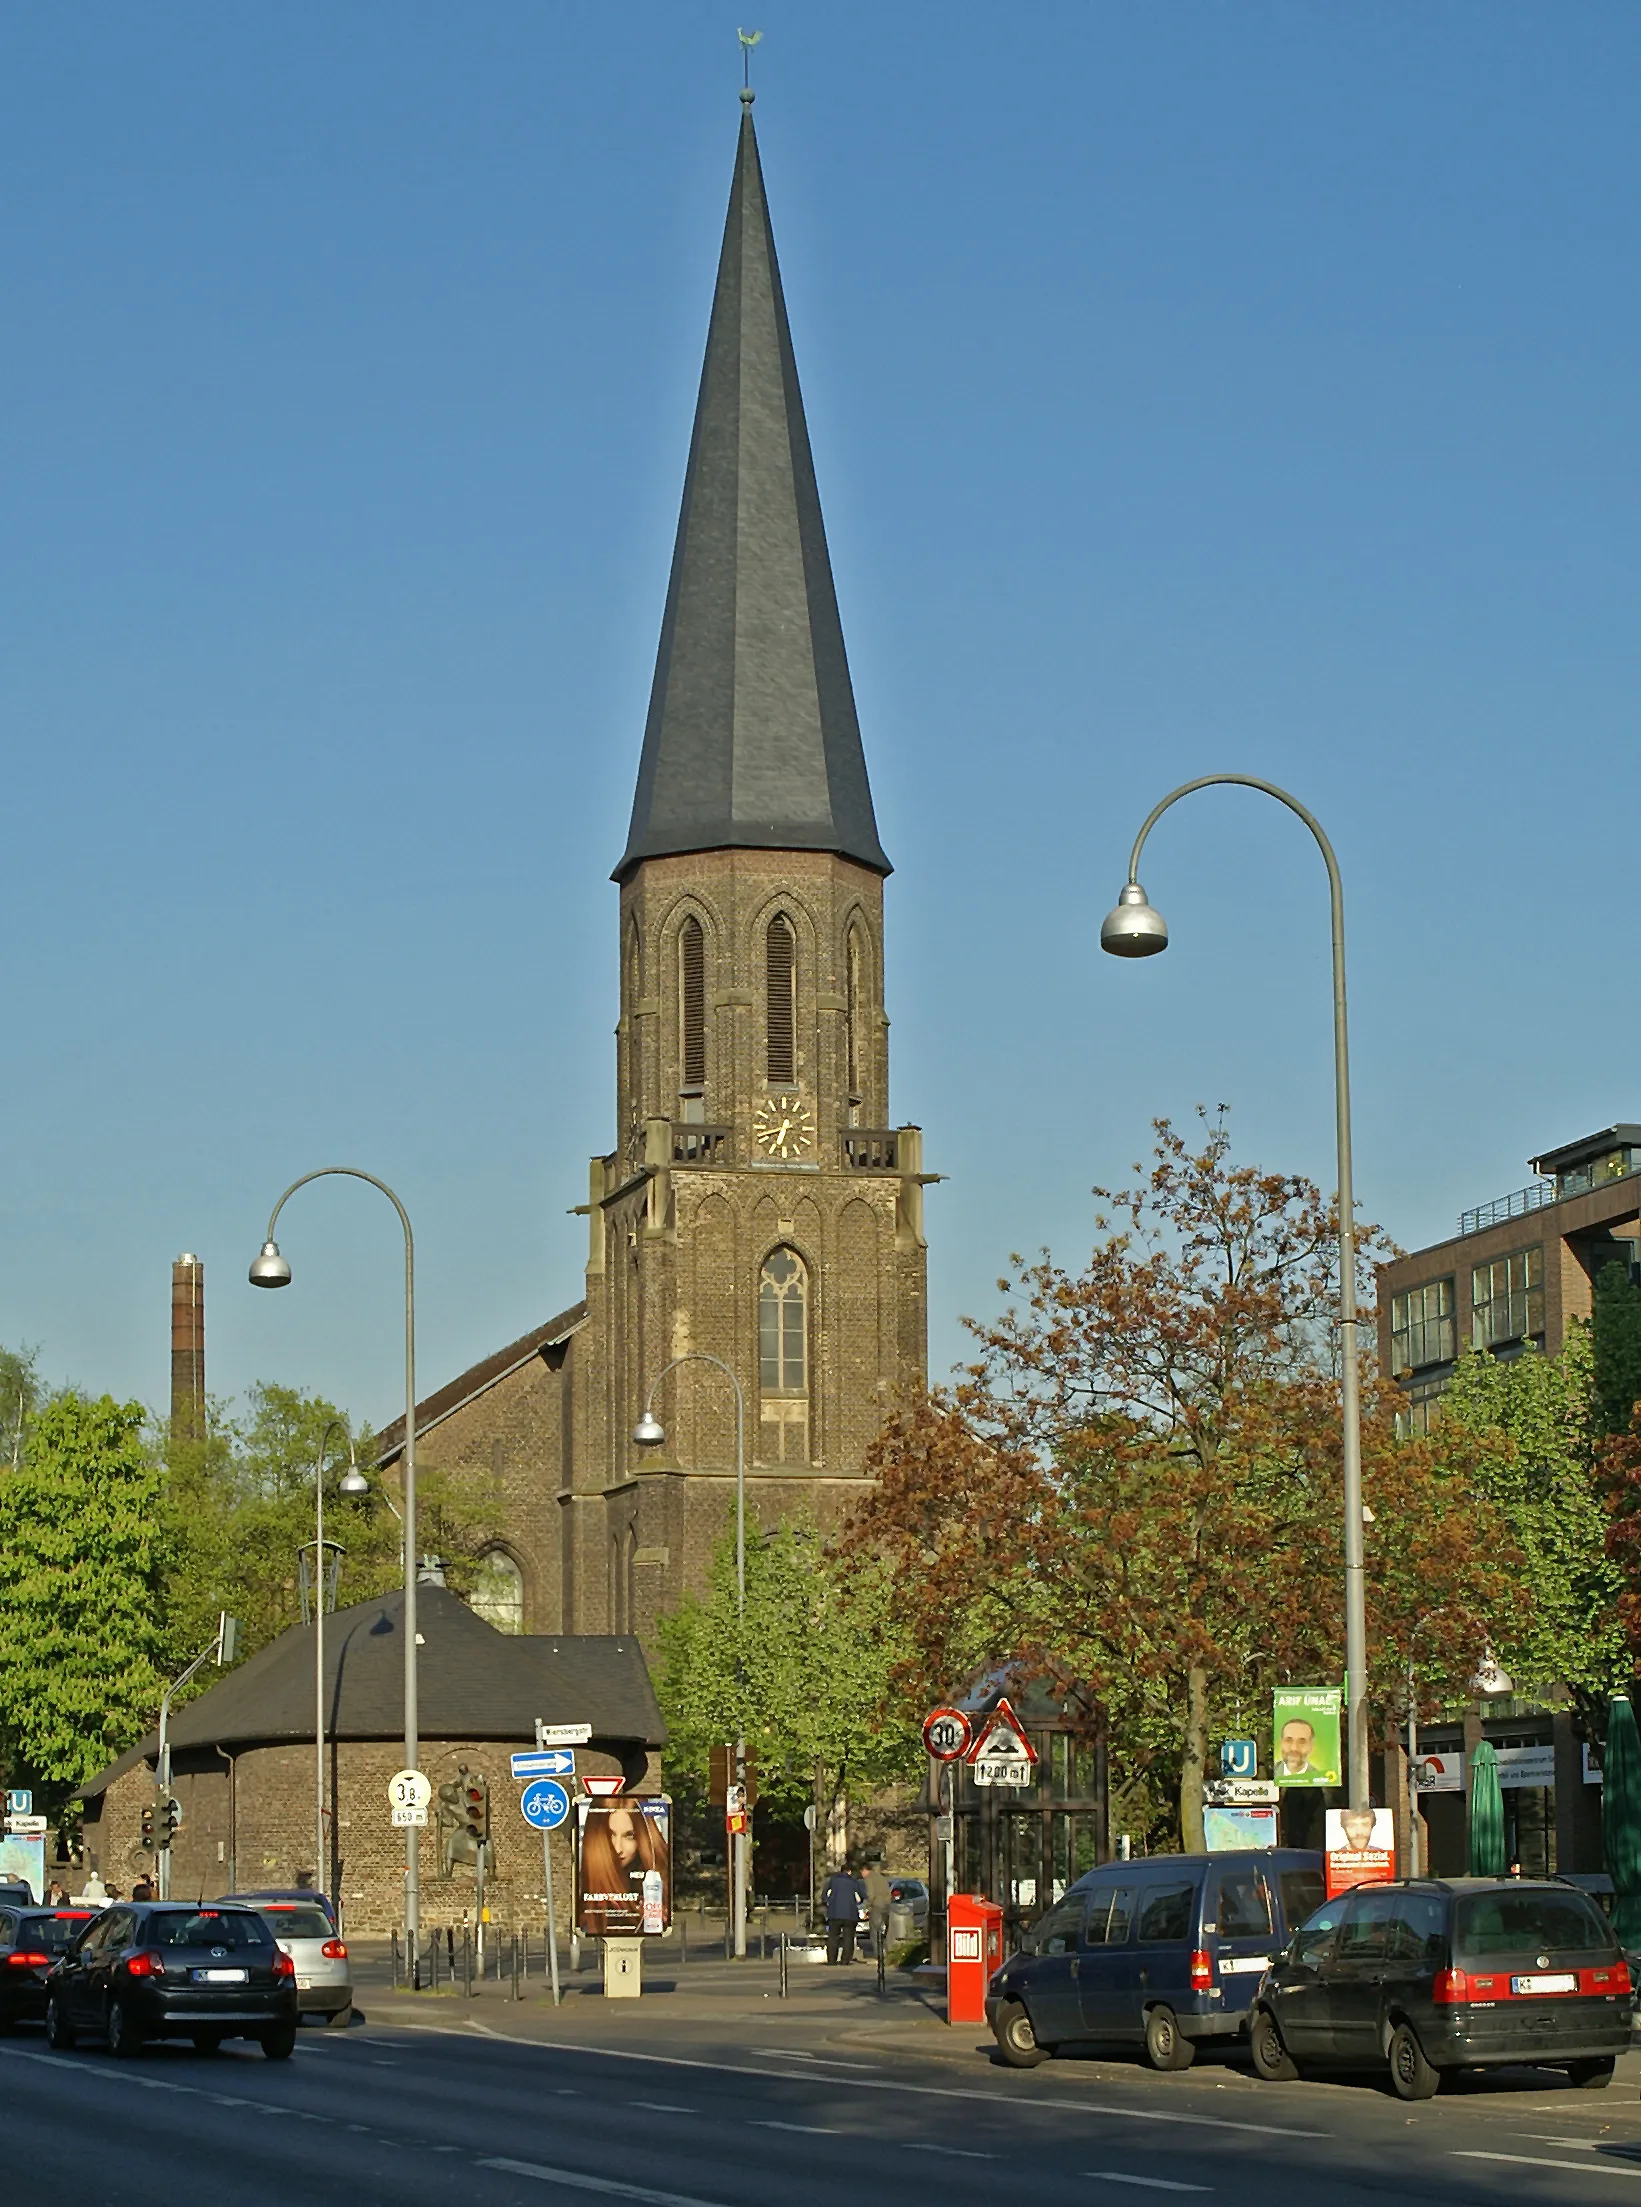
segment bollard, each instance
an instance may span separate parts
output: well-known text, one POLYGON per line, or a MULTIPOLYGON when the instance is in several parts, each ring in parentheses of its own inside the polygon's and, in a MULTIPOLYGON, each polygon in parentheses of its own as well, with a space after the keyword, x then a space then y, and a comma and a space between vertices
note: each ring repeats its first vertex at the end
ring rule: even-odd
POLYGON ((877 1940, 876 1969, 876 1989, 879 1997, 886 1996, 886 1960, 885 1955, 886 1939, 880 1934, 877 1940))
POLYGON ((392 1988, 396 1991, 400 1983, 400 1961, 399 1942, 397 1928, 390 1931, 390 1959, 392 1988))
POLYGON ((519 1934, 515 1932, 513 1940, 513 1997, 516 2001, 523 1999, 524 1965, 524 1958, 519 1934))
POLYGON ((430 1956, 430 1972, 429 1989, 436 1994, 438 1987, 439 1958, 441 1942, 435 1930, 431 1943, 430 1956))
POLYGON ((687 1934, 687 1917, 681 1914, 678 1920, 678 1924, 680 1940, 680 1966, 687 1964, 688 1955, 687 1934))
POLYGON ((779 1935, 779 1997, 785 1999, 788 1995, 788 1943, 787 1934, 783 1932, 779 1935))

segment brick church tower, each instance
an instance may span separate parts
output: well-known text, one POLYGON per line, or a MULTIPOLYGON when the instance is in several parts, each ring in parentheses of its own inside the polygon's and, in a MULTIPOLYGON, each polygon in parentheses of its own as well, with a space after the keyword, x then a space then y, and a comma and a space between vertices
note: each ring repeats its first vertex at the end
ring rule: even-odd
POLYGON ((652 1633, 655 1621, 703 1583, 714 1545, 733 1521, 736 1398, 726 1373, 691 1356, 717 1358, 736 1374, 744 1404, 749 1524, 837 1519, 861 1485, 863 1456, 888 1409, 923 1380, 927 1360, 920 1130, 890 1126, 881 890, 890 868, 877 833, 747 93, 630 832, 621 862, 616 1149, 591 1163, 586 1300, 433 1396, 418 1416, 419 1445, 432 1462, 486 1466, 500 1481, 505 1532, 475 1606, 517 1615, 531 1631, 652 1633), (640 1450, 631 1432, 656 1381, 665 1446, 640 1450))

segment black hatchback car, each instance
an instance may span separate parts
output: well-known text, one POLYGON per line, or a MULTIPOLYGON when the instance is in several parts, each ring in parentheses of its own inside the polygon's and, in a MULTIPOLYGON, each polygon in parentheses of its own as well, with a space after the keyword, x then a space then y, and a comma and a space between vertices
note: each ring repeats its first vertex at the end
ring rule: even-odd
POLYGON ((17 2020, 42 2020, 46 2010, 48 1976, 54 1965, 95 1918, 91 1909, 42 1909, 31 1905, 0 1907, 0 2031, 8 2030, 17 2020))
POLYGON ((1257 2074, 1276 2081, 1319 2068, 1369 2069, 1387 2063, 1395 2090, 1405 2101, 1430 2097, 1445 2072, 1523 2064, 1561 2066, 1578 2086, 1605 2087, 1630 2039, 1630 1979, 1625 1957, 1601 1910, 1581 1892, 1554 1881, 1452 1879, 1365 1885, 1327 1902, 1306 1921, 1261 1981, 1250 2028, 1250 2051, 1257 2074))
POLYGON ((200 2052, 213 2052, 228 2036, 254 2039, 269 2059, 289 2058, 295 2043, 298 2013, 294 1963, 277 1945, 261 1916, 249 1908, 183 1903, 114 1903, 94 1921, 52 1971, 47 1988, 46 2037, 53 2048, 66 2051, 86 2032, 103 2038, 115 2056, 135 2055, 150 2038, 190 2038, 200 2052))

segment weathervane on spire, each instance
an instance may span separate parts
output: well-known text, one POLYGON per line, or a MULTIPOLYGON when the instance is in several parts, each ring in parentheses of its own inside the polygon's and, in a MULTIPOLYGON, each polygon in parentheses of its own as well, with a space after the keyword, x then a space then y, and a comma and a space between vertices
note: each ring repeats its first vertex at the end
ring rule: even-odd
POLYGON ((742 103, 749 106, 756 96, 750 85, 750 61, 752 48, 760 42, 763 34, 760 30, 748 31, 741 29, 737 34, 743 53, 743 89, 741 95, 742 103))

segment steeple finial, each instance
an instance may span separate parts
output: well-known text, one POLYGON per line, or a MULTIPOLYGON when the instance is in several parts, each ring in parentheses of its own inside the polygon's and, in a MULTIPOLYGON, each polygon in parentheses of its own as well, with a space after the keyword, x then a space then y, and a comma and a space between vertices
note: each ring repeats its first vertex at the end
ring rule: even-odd
POLYGON ((646 858, 715 849, 827 850, 886 875, 891 868, 879 842, 754 129, 744 109, 628 843, 614 877, 625 881, 646 858))
POLYGON ((738 31, 738 39, 743 52, 743 85, 740 96, 743 107, 750 107, 757 96, 750 85, 750 65, 751 51, 761 40, 763 34, 760 29, 749 32, 743 29, 738 31))

